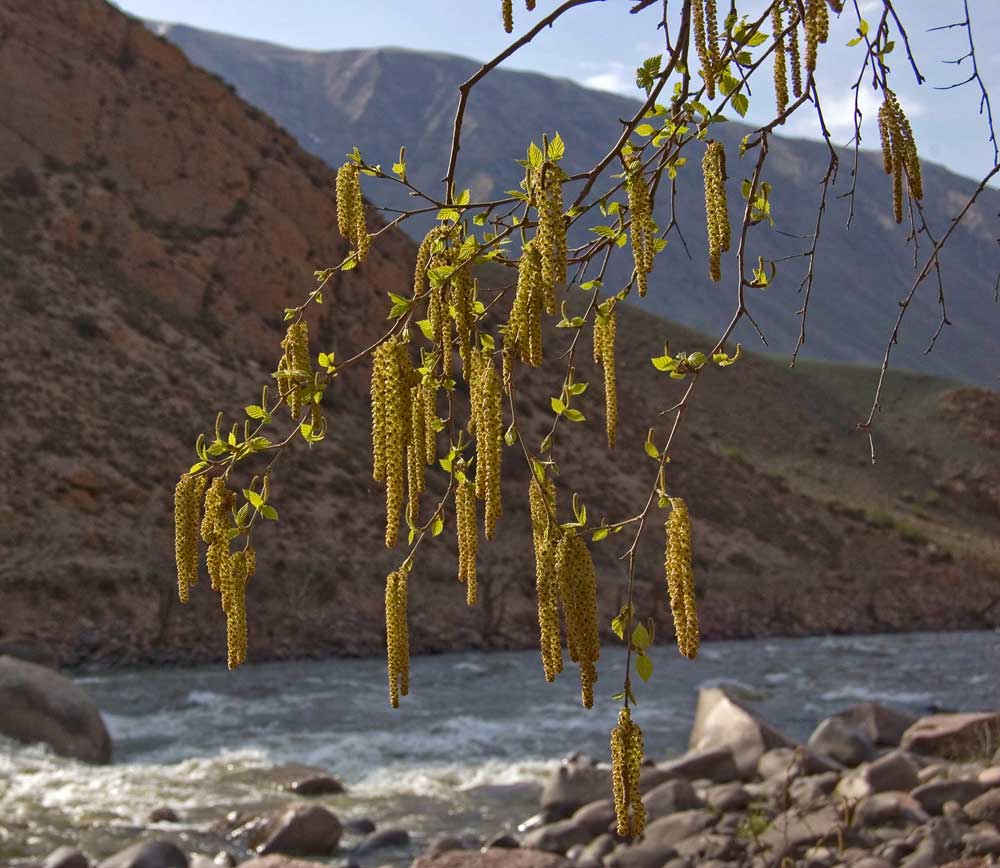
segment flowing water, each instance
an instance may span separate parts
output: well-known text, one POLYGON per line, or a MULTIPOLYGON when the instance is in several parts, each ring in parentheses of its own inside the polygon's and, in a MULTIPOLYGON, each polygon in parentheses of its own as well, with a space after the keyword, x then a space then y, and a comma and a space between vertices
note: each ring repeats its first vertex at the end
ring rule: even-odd
MULTIPOLYGON (((405 860, 438 833, 485 835, 513 826, 536 810, 540 782, 560 757, 577 750, 604 760, 618 705, 609 698, 622 682, 623 649, 606 648, 594 711, 582 710, 573 666, 549 686, 534 652, 471 653, 415 658, 411 665, 411 694, 397 711, 388 707, 382 659, 338 660, 248 665, 231 674, 223 666, 118 671, 77 678, 101 707, 115 743, 115 765, 97 769, 55 757, 42 750, 0 742, 0 863, 40 856, 63 843, 79 844, 93 855, 106 855, 140 837, 172 837, 194 851, 214 853, 221 843, 211 826, 231 810, 256 810, 288 802, 274 782, 284 762, 322 767, 348 785, 347 793, 318 799, 344 818, 370 817, 381 827, 405 827, 414 837, 411 847, 357 859, 363 865, 405 860), (179 813, 182 823, 149 825, 148 812, 166 804, 179 813)), ((852 703, 870 699, 914 711, 1000 708, 1000 633, 966 632, 706 643, 693 663, 666 647, 653 649, 654 677, 636 689, 647 754, 660 760, 685 750, 698 687, 725 686, 789 735, 804 740, 820 719, 852 703)))

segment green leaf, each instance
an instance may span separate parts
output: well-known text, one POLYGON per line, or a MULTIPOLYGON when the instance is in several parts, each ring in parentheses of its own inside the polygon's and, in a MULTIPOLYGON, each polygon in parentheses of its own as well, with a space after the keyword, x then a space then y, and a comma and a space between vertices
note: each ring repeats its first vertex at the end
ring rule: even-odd
POLYGON ((556 397, 552 397, 550 400, 551 407, 554 412, 561 415, 566 412, 566 407, 562 400, 556 397))
POLYGON ((594 531, 592 538, 592 542, 597 542, 602 540, 606 538, 609 534, 610 530, 606 527, 601 527, 594 531))
POLYGON ((444 523, 443 518, 439 515, 434 521, 431 527, 432 536, 436 537, 440 535, 444 528, 444 523))
POLYGON ((636 671, 640 678, 646 683, 651 676, 653 671, 653 665, 651 660, 646 654, 641 654, 636 657, 636 671))
POLYGON ((570 386, 568 390, 570 395, 574 396, 578 396, 584 393, 588 387, 588 383, 575 383, 570 386))
POLYGON ((734 94, 732 98, 731 103, 735 111, 742 117, 746 116, 749 106, 749 101, 747 96, 741 92, 734 94))
POLYGON ((650 646, 652 639, 644 625, 640 623, 633 628, 632 639, 632 644, 639 649, 643 651, 650 646))
POLYGON ((405 180, 406 174, 406 161, 399 161, 394 163, 392 167, 392 171, 402 179, 405 180))
POLYGON ((585 421, 585 417, 583 413, 578 410, 570 408, 566 408, 563 414, 568 421, 577 422, 585 421))
POLYGON ((462 206, 467 205, 471 200, 471 193, 470 189, 466 188, 459 196, 455 204, 462 206))
POLYGON ((637 126, 634 132, 638 135, 643 137, 647 137, 654 134, 656 132, 656 128, 649 124, 644 123, 637 126))
POLYGON ((668 355, 663 355, 663 356, 651 358, 651 362, 657 370, 665 372, 674 370, 676 366, 676 361, 668 355))
POLYGON ((245 498, 255 509, 259 509, 264 504, 263 499, 260 494, 250 489, 243 489, 243 494, 245 498))
POLYGON ((430 320, 427 319, 417 321, 417 325, 426 339, 433 342, 435 338, 430 320))
POLYGON ((248 417, 252 419, 260 419, 264 418, 265 412, 262 407, 255 405, 249 405, 245 407, 245 411, 248 417))
POLYGON ((458 210, 451 208, 443 208, 438 211, 436 219, 441 222, 448 221, 458 222, 461 216, 460 212, 458 210))
POLYGON ((658 449, 651 440, 647 440, 644 445, 645 452, 650 457, 659 461, 660 455, 658 449))
POLYGON ((278 521, 278 512, 272 505, 264 505, 259 512, 264 519, 278 521))
POLYGON ((593 289, 600 289, 604 283, 599 279, 595 279, 580 284, 580 289, 586 291, 593 289))
POLYGON ((208 466, 208 462, 204 461, 200 461, 192 465, 189 469, 188 474, 193 474, 198 472, 202 470, 208 466))
POLYGON ((562 159, 565 153, 565 145, 559 133, 557 131, 553 138, 549 141, 547 149, 547 156, 550 161, 557 162, 562 159))
POLYGON ((624 636, 625 620, 621 614, 612 619, 611 627, 613 632, 618 638, 623 640, 624 636))
POLYGON ((544 161, 544 158, 541 150, 533 141, 529 146, 527 156, 528 154, 528 162, 531 167, 537 169, 541 167, 544 161))
POLYGON ((505 432, 504 436, 504 440, 507 446, 513 446, 517 441, 518 436, 517 434, 517 430, 512 423, 505 432))

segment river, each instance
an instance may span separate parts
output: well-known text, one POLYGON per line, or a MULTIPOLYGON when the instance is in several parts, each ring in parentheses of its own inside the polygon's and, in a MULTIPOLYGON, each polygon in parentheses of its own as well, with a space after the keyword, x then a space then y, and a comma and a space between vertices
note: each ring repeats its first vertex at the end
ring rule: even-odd
MULTIPOLYGON (((152 809, 168 804, 183 822, 154 827, 160 835, 181 839, 189 849, 214 853, 209 827, 232 809, 258 810, 288 801, 274 786, 275 767, 288 762, 319 766, 345 782, 348 792, 321 799, 343 818, 371 817, 380 827, 402 826, 414 836, 410 849, 359 860, 363 866, 405 860, 437 833, 487 835, 515 825, 536 810, 540 782, 559 758, 575 750, 606 760, 608 735, 618 711, 610 696, 621 688, 623 649, 606 647, 602 658, 595 710, 582 709, 574 665, 550 685, 544 681, 537 652, 467 653, 414 658, 411 664, 411 694, 397 711, 388 706, 383 659, 366 659, 250 664, 231 674, 222 665, 79 674, 77 680, 102 708, 115 744, 115 765, 99 769, 57 758, 40 749, 0 742, 0 861, 36 858, 63 843, 80 845, 94 856, 105 856, 151 830, 146 818, 152 809)), ((648 684, 638 683, 635 717, 644 730, 647 754, 661 760, 685 750, 698 687, 726 686, 789 735, 804 740, 820 719, 852 703, 871 699, 918 713, 939 709, 983 710, 1000 708, 1000 633, 966 632, 715 642, 704 645, 696 662, 685 661, 670 647, 653 648, 654 673, 648 684)))

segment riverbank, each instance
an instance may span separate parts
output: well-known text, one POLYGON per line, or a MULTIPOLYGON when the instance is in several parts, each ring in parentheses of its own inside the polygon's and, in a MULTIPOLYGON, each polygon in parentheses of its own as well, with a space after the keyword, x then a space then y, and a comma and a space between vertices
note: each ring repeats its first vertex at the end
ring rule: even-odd
MULTIPOLYGON (((1000 712, 941 714, 919 717, 872 702, 847 707, 817 724, 804 744, 784 733, 729 691, 710 687, 700 691, 685 753, 661 760, 651 749, 643 764, 640 784, 648 820, 642 835, 633 839, 617 835, 609 766, 579 753, 550 768, 540 787, 537 778, 458 780, 451 808, 442 810, 436 828, 408 828, 406 819, 388 812, 358 813, 342 783, 320 769, 289 764, 268 768, 259 779, 257 804, 235 797, 198 809, 182 789, 130 828, 94 820, 86 830, 65 829, 63 848, 49 855, 45 868, 203 868, 241 864, 249 868, 308 868, 312 865, 369 868, 379 865, 446 868, 732 868, 794 865, 806 868, 931 868, 956 863, 965 867, 993 865, 1000 849, 1000 712), (488 820, 473 831, 448 820, 468 802, 507 808, 507 821, 488 820)), ((42 865, 42 852, 34 857, 13 852, 9 841, 3 846, 12 868, 42 865)))

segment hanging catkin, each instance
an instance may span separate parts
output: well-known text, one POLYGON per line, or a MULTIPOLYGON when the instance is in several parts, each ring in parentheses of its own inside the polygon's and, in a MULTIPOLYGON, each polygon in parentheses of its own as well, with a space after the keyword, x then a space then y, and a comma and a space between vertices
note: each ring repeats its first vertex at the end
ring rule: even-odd
POLYGON ((536 587, 541 656, 546 680, 550 682, 563 670, 563 663, 558 612, 559 587, 555 569, 555 552, 558 528, 551 519, 549 509, 554 511, 555 489, 550 479, 540 482, 533 469, 533 476, 529 486, 529 501, 536 568, 536 587))
POLYGON ((617 834, 623 838, 633 838, 641 835, 645 828, 646 812, 640 790, 639 781, 644 748, 641 729, 631 719, 628 707, 621 709, 618 723, 611 733, 610 743, 612 762, 612 784, 617 822, 617 834))
POLYGON ((729 250, 731 238, 725 187, 726 175, 725 155, 723 145, 718 140, 711 140, 708 144, 703 160, 706 218, 709 254, 709 273, 712 280, 718 282, 721 278, 721 253, 729 250))
POLYGON ((596 312, 593 330, 593 353, 594 361, 602 366, 604 375, 606 430, 608 447, 614 449, 616 441, 617 417, 617 405, 615 359, 616 321, 616 308, 612 305, 605 310, 602 304, 596 312))
POLYGON ((686 503, 681 497, 671 497, 670 501, 672 509, 666 523, 665 570, 667 587, 679 651, 691 660, 696 656, 699 644, 699 629, 691 560, 691 525, 686 503))
POLYGON ((174 502, 175 536, 175 557, 177 569, 178 595, 181 603, 187 603, 189 599, 189 588, 198 582, 199 561, 198 541, 201 505, 208 477, 204 475, 196 476, 184 474, 176 484, 174 502))

